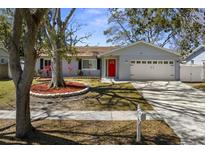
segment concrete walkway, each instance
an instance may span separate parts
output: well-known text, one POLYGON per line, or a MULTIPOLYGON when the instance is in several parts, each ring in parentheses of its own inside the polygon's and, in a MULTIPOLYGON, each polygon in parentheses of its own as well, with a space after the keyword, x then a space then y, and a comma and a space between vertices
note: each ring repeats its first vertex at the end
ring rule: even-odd
POLYGON ((147 82, 133 82, 134 87, 139 91, 146 100, 153 106, 155 110, 170 126, 181 139, 182 144, 205 144, 205 92, 195 89, 188 85, 177 81, 168 82, 152 81, 147 82))
POLYGON ((104 83, 119 83, 117 84, 122 83, 129 83, 131 81, 120 81, 110 78, 101 78, 101 82, 104 83))
MULTIPOLYGON (((137 119, 136 114, 136 112, 132 111, 48 111, 31 111, 31 117, 34 121, 35 119, 39 119, 66 120, 100 120, 104 121, 109 120, 109 121, 113 120, 117 121, 116 120, 124 121, 122 120, 135 120, 137 119)), ((0 119, 15 119, 15 111, 7 110, 0 110, 0 119)), ((147 112, 146 120, 160 119, 159 115, 155 114, 157 113, 152 111, 151 112, 147 112)))

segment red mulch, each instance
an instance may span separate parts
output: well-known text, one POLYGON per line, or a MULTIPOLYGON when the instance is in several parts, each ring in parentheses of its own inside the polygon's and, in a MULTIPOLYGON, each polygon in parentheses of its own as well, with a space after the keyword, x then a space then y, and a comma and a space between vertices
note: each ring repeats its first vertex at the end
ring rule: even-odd
POLYGON ((55 88, 48 88, 48 84, 44 83, 40 84, 35 84, 31 86, 31 91, 36 93, 45 94, 49 94, 62 93, 73 92, 81 90, 85 88, 86 87, 83 83, 73 82, 66 82, 66 87, 58 88, 59 89, 55 88))

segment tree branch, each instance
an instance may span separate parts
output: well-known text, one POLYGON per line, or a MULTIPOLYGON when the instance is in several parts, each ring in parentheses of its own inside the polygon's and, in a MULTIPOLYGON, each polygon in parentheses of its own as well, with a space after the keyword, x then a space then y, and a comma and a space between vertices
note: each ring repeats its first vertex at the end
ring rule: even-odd
POLYGON ((67 16, 64 22, 63 23, 63 30, 65 31, 66 28, 70 19, 73 15, 76 9, 77 8, 72 8, 70 12, 67 16))
POLYGON ((173 30, 168 36, 166 40, 161 44, 161 47, 164 47, 169 40, 175 35, 175 32, 173 30))

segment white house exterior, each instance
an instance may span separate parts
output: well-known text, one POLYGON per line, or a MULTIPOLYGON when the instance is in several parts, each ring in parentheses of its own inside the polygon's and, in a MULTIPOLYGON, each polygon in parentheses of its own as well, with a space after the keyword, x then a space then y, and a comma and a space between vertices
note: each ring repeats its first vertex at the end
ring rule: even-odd
POLYGON ((196 64, 201 65, 205 64, 205 46, 203 45, 200 46, 196 48, 196 49, 192 51, 192 53, 185 58, 185 60, 186 64, 196 64))
MULTIPOLYGON (((78 47, 77 49, 78 51, 76 56, 72 56, 72 60, 70 61, 66 61, 64 58, 63 61, 63 67, 62 65, 63 75, 64 77, 83 76, 89 76, 96 77, 100 77, 101 62, 100 58, 97 57, 99 54, 110 51, 114 49, 116 49, 116 47, 78 47)), ((35 70, 37 74, 47 66, 51 65, 51 61, 49 57, 45 54, 42 54, 37 60, 35 70)), ((42 71, 44 72, 40 75, 46 76, 50 76, 51 74, 50 72, 42 71)))
POLYGON ((203 45, 200 46, 196 48, 196 49, 192 51, 192 53, 187 56, 184 60, 184 64, 181 64, 180 69, 180 80, 186 82, 204 82, 205 80, 205 46, 203 45))
POLYGON ((9 59, 8 61, 9 57, 7 51, 5 48, 0 47, 0 78, 8 78, 9 76, 9 70, 8 65, 9 59))
POLYGON ((101 74, 102 78, 114 78, 120 80, 180 80, 180 59, 178 55, 172 51, 165 48, 158 47, 152 44, 143 42, 144 41, 140 41, 125 47, 121 48, 99 55, 100 59, 101 57, 102 65, 101 74))
POLYGON ((0 47, 0 64, 4 64, 8 63, 8 57, 9 57, 6 49, 2 47, 0 47))
MULTIPOLYGON (((180 59, 179 55, 168 49, 159 47, 152 44, 140 41, 125 47, 120 48, 118 47, 77 47, 77 55, 71 58, 71 62, 69 62, 64 59, 62 68, 64 77, 81 76, 91 76, 105 78, 114 78, 118 80, 164 80, 168 81, 180 79, 180 59)), ((51 61, 49 57, 45 54, 41 54, 37 60, 35 68, 36 74, 45 77, 51 77, 51 61)))

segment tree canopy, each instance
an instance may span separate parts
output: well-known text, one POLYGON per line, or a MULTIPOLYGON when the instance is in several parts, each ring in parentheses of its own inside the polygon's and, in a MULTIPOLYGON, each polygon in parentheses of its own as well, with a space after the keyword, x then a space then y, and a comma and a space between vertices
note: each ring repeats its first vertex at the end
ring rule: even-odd
POLYGON ((11 21, 9 17, 9 14, 5 11, 7 10, 1 10, 0 17, 0 45, 6 48, 8 48, 10 35, 11 33, 12 26, 11 21))
POLYGON ((129 8, 125 9, 109 9, 110 16, 107 23, 111 26, 103 33, 108 37, 107 42, 110 42, 114 44, 121 45, 125 45, 141 40, 151 43, 153 43, 159 46, 163 47, 165 46, 182 52, 183 50, 189 51, 199 45, 203 40, 203 35, 205 34, 204 30, 203 25, 196 21, 194 19, 199 9, 167 9, 159 8, 161 9, 156 8, 144 9, 139 8, 132 9, 134 8, 129 8))

